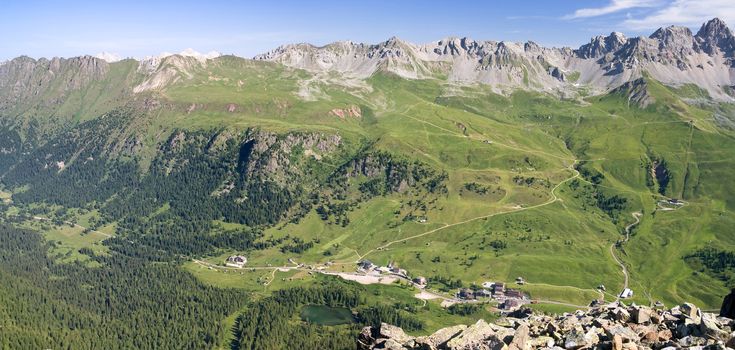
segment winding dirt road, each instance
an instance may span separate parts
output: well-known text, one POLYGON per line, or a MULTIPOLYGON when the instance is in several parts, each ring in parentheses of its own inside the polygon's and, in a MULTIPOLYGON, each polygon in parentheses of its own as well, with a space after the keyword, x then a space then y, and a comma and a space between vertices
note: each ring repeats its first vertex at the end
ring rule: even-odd
POLYGON ((394 244, 399 243, 429 235, 448 228, 465 224, 475 221, 493 217, 499 215, 512 213, 539 208, 554 203, 560 199, 555 192, 561 185, 580 176, 580 173, 574 167, 576 161, 566 169, 573 171, 574 175, 560 182, 550 190, 551 198, 545 202, 536 205, 510 210, 497 212, 472 218, 450 224, 446 224, 440 227, 418 234, 389 242, 376 248, 370 250, 362 255, 358 255, 358 261, 370 254, 376 251, 383 250, 394 244))
MULTIPOLYGON (((610 244, 610 252, 613 258, 621 268, 622 272, 624 276, 624 284, 623 291, 629 287, 629 274, 627 268, 620 258, 619 259, 615 253, 615 246, 617 242, 610 244)), ((639 212, 635 212, 631 214, 634 217, 635 221, 625 227, 625 239, 620 243, 622 244, 628 242, 630 235, 630 230, 636 225, 640 223, 640 218, 643 214, 639 212)), ((620 294, 616 294, 616 302, 620 300, 620 294)))

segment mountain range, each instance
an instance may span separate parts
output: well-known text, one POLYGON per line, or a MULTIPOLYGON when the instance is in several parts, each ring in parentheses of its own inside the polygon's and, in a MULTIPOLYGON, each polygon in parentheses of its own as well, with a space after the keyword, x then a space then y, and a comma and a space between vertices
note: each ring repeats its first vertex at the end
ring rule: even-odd
POLYGON ((735 280, 735 100, 735 36, 722 20, 712 19, 694 35, 687 27, 663 27, 647 37, 628 38, 617 32, 595 38, 578 48, 546 48, 536 44, 449 38, 417 45, 395 38, 376 44, 338 42, 319 47, 308 44, 286 45, 251 58, 192 51, 133 59, 107 55, 45 59, 19 57, 0 64, 0 280, 0 348, 351 348, 361 327, 386 323, 423 335, 447 326, 496 319, 500 300, 485 289, 495 286, 539 312, 560 313, 621 301, 657 307, 692 302, 706 311, 717 307, 735 280), (480 295, 481 302, 466 302, 467 295, 480 295))
MULTIPOLYGON (((688 28, 673 26, 658 29, 648 37, 629 38, 618 32, 596 37, 578 48, 545 48, 533 42, 478 41, 468 38, 447 38, 426 44, 414 44, 395 37, 377 44, 354 43, 349 41, 337 42, 320 47, 309 44, 288 44, 252 58, 256 60, 273 62, 319 74, 337 73, 345 80, 366 79, 378 71, 390 72, 407 79, 439 79, 458 84, 487 84, 496 92, 507 94, 518 88, 550 93, 568 97, 600 94, 646 75, 668 85, 695 84, 706 90, 714 99, 733 102, 732 87, 735 83, 735 36, 722 20, 715 18, 702 25, 695 35, 688 28)), ((79 87, 80 79, 107 80, 108 64, 118 62, 116 58, 103 59, 87 56, 67 59, 60 58, 35 60, 22 56, 0 65, 0 88, 7 98, 18 98, 24 84, 34 75, 41 90, 45 81, 67 72, 75 77, 66 82, 72 90, 79 87)), ((158 89, 178 79, 186 79, 193 66, 204 65, 220 56, 216 51, 204 54, 189 49, 179 54, 166 53, 132 62, 130 58, 120 63, 134 66, 136 80, 142 80, 133 86, 133 92, 158 89)))

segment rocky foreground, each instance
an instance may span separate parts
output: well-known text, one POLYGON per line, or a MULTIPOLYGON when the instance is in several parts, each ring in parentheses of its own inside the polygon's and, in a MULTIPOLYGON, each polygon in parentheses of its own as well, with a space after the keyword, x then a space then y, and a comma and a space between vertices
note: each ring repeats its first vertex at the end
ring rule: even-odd
POLYGON ((735 348, 735 321, 702 311, 688 302, 668 310, 660 310, 641 306, 607 305, 556 317, 523 313, 514 317, 504 317, 491 324, 481 320, 471 326, 461 325, 441 329, 431 335, 415 337, 407 335, 401 328, 382 323, 379 328, 365 327, 358 338, 357 349, 450 349, 454 350, 548 349, 673 349, 680 348, 713 349, 735 348))

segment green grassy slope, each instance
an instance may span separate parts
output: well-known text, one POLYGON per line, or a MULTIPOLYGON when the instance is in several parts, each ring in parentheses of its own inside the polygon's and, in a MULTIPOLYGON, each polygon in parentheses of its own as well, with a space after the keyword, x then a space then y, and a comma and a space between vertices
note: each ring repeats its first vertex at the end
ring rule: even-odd
MULTIPOLYGON (((509 96, 498 96, 482 86, 454 86, 438 80, 406 80, 382 72, 363 82, 336 84, 332 79, 269 63, 222 57, 162 90, 149 94, 160 104, 146 113, 138 131, 145 141, 140 156, 149 160, 174 129, 201 130, 256 128, 281 133, 313 131, 340 135, 352 153, 384 151, 403 159, 417 160, 446 175, 446 193, 428 193, 420 188, 381 195, 360 203, 347 214, 349 224, 344 226, 320 219, 314 208, 296 222, 265 227, 265 238, 298 237, 315 245, 299 253, 283 253, 279 246, 251 253, 249 266, 284 266, 290 257, 307 265, 335 261, 335 270, 353 271, 355 261, 365 257, 383 265, 392 260, 415 276, 460 278, 466 285, 488 281, 511 281, 520 275, 530 282, 525 288, 534 298, 583 305, 599 295, 594 289, 599 283, 608 286, 608 301, 623 287, 623 275, 609 248, 624 237, 624 227, 633 222, 632 212, 642 212, 641 223, 633 228, 630 240, 615 250, 628 267, 636 302, 648 303, 659 299, 669 304, 686 300, 714 308, 727 290, 725 283, 693 269, 682 258, 701 247, 716 245, 729 250, 735 249, 735 240, 728 230, 735 217, 733 162, 735 158, 734 134, 713 119, 714 107, 688 105, 681 98, 699 97, 691 87, 674 89, 646 79, 646 89, 655 102, 644 109, 628 103, 626 96, 617 94, 567 101, 521 90, 509 96), (658 210, 657 201, 668 198, 681 198, 687 204, 674 212, 658 210), (424 208, 425 220, 403 218, 418 199, 424 208), (339 117, 334 110, 360 109, 360 116, 339 117), (470 183, 488 189, 483 193, 471 191, 470 183)), ((264 273, 212 277, 188 264, 187 268, 210 283, 259 290, 264 273)), ((321 179, 350 160, 334 157, 311 176, 321 179)), ((348 195, 354 196, 362 179, 353 179, 348 195)), ((214 262, 229 252, 224 250, 207 257, 214 262)), ((80 111, 79 120, 89 117, 93 107, 80 111)))

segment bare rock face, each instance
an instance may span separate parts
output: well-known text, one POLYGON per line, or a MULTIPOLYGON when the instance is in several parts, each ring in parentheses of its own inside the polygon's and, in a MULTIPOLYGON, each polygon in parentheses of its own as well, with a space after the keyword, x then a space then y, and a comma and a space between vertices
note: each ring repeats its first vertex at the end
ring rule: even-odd
MULTIPOLYGON (((51 59, 43 58, 36 60, 26 56, 22 56, 0 64, 0 112, 7 110, 19 109, 24 111, 33 107, 40 114, 50 114, 65 103, 81 103, 68 100, 70 96, 81 93, 90 86, 96 84, 102 84, 107 93, 124 95, 124 89, 119 87, 123 81, 117 81, 109 77, 110 66, 106 61, 89 56, 84 56, 69 58, 60 58, 56 57, 51 59)), ((89 94, 90 100, 103 95, 97 92, 89 94)))
POLYGON ((509 345, 509 350, 529 350, 533 347, 532 344, 530 334, 530 330, 529 326, 524 323, 519 326, 515 331, 513 335, 513 339, 509 345))
POLYGON ((400 343, 405 343, 414 339, 414 338, 409 336, 399 327, 394 326, 384 323, 382 323, 380 327, 379 336, 383 338, 388 338, 400 343))
POLYGON ((329 113, 340 118, 341 119, 345 119, 346 117, 357 118, 362 118, 362 112, 360 107, 352 105, 346 108, 336 108, 331 110, 329 113))
POLYGON ((725 297, 722 304, 719 316, 724 317, 731 318, 735 318, 735 288, 733 288, 730 294, 725 297))
POLYGON ((417 345, 422 348, 429 349, 437 349, 445 346, 447 342, 461 333, 468 327, 464 325, 458 325, 441 329, 431 335, 419 337, 415 340, 417 345))
POLYGON ((459 350, 481 349, 485 340, 496 334, 492 326, 483 320, 479 320, 476 324, 472 325, 467 328, 460 334, 456 337, 448 341, 446 345, 446 349, 459 350))
POLYGON ((649 94, 648 85, 644 78, 640 78, 632 81, 627 82, 612 91, 612 93, 621 95, 627 98, 629 106, 636 106, 640 108, 645 108, 655 102, 655 99, 649 94))
POLYGON ((504 350, 557 349, 605 349, 622 350, 645 349, 672 349, 698 347, 717 349, 732 348, 735 344, 734 320, 703 312, 692 304, 686 303, 668 310, 658 310, 644 306, 600 305, 587 310, 555 317, 531 314, 522 319, 508 317, 499 319, 495 324, 481 320, 470 326, 461 325, 442 329, 431 335, 414 338, 407 335, 399 328, 383 324, 378 330, 367 326, 358 337, 357 349, 363 349, 482 350, 493 349, 504 350), (620 317, 623 313, 629 317, 620 317), (662 322, 652 322, 658 319, 662 322))
POLYGON ((641 324, 645 324, 651 322, 652 309, 648 308, 636 308, 633 312, 634 319, 636 323, 641 324))
POLYGON ((581 46, 577 51, 577 55, 582 58, 597 58, 618 51, 628 40, 622 33, 614 32, 607 36, 598 36, 594 38, 587 44, 581 46))
POLYGON ((665 28, 660 28, 649 37, 658 41, 659 51, 675 54, 686 55, 690 55, 699 50, 699 46, 695 42, 694 37, 690 29, 686 27, 674 26, 670 26, 665 28))
POLYGON ((718 18, 715 18, 704 24, 702 26, 696 35, 697 40, 702 50, 710 55, 714 55, 721 52, 726 57, 733 57, 735 54, 735 37, 732 32, 723 21, 718 18))
POLYGON ((298 168, 292 164, 292 154, 297 150, 303 151, 303 157, 308 158, 320 159, 336 151, 342 143, 341 137, 335 134, 331 135, 320 133, 290 133, 283 135, 261 131, 257 131, 248 136, 243 145, 244 148, 251 148, 244 152, 241 161, 245 162, 241 167, 249 176, 253 176, 255 172, 265 172, 277 182, 291 177, 298 176, 298 168))
POLYGON ((727 100, 731 99, 721 87, 735 84, 735 38, 723 21, 716 18, 704 24, 695 36, 689 28, 676 26, 660 28, 648 37, 627 38, 622 33, 614 32, 607 36, 598 36, 575 50, 568 48, 546 48, 532 42, 520 43, 451 37, 424 44, 414 44, 395 38, 373 45, 344 42, 337 42, 321 47, 306 44, 286 45, 254 58, 271 61, 317 73, 338 73, 351 78, 364 79, 378 72, 389 72, 408 79, 419 79, 444 77, 451 82, 488 84, 498 93, 520 88, 565 94, 574 94, 577 85, 585 85, 597 93, 603 93, 639 78, 646 72, 658 81, 674 85, 693 83, 707 90, 712 97, 727 100), (573 73, 578 74, 572 82, 567 78, 573 73))

